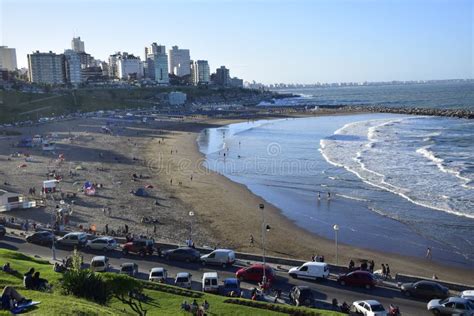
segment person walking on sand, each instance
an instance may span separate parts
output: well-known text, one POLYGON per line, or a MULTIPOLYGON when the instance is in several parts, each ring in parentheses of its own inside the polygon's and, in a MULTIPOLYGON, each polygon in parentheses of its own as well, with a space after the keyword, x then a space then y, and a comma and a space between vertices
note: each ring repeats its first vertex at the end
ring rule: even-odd
POLYGON ((388 264, 386 264, 386 270, 385 279, 390 278, 391 280, 390 268, 388 264))
POLYGON ((105 227, 105 234, 108 235, 109 229, 108 224, 106 224, 105 227))
POLYGON ((253 247, 254 245, 254 237, 251 233, 250 235, 250 246, 253 247))
POLYGON ((386 268, 384 264, 380 265, 382 266, 382 276, 385 276, 386 274, 386 268))
POLYGON ((432 259, 432 251, 431 247, 427 247, 426 258, 430 260, 432 259))

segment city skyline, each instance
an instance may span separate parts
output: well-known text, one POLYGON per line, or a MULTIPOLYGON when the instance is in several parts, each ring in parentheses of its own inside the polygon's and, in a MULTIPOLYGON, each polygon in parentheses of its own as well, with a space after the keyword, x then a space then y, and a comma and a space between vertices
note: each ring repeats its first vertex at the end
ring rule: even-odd
POLYGON ((153 41, 170 48, 175 45, 190 50, 192 60, 208 59, 211 70, 226 65, 234 75, 249 81, 268 83, 354 82, 403 80, 462 79, 473 78, 473 51, 472 28, 473 6, 471 1, 389 1, 382 3, 367 1, 335 1, 338 5, 325 1, 245 1, 237 3, 211 1, 161 1, 156 4, 145 0, 131 3, 100 1, 91 7, 91 1, 71 1, 66 4, 56 1, 16 1, 2 0, 0 8, 2 19, 1 44, 16 49, 18 67, 27 67, 26 55, 35 51, 60 53, 69 48, 71 39, 80 36, 88 53, 98 59, 107 61, 108 56, 118 51, 127 52, 143 58, 143 47, 153 41), (132 25, 126 28, 118 19, 104 24, 102 10, 125 13, 132 25), (142 12, 167 12, 159 22, 142 16, 142 12), (68 12, 75 12, 75 18, 71 18, 68 12), (47 34, 54 30, 54 36, 47 34))

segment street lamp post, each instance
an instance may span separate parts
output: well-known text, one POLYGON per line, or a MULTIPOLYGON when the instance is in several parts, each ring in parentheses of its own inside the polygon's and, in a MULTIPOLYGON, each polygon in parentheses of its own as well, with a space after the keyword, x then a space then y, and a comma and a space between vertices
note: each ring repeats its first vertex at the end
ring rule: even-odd
POLYGON ((333 228, 335 232, 335 247, 336 261, 337 266, 338 264, 338 236, 339 226, 340 225, 334 224, 333 228))
POLYGON ((191 216, 190 227, 190 237, 189 241, 190 245, 188 246, 191 246, 193 242, 192 235, 193 237, 193 221, 194 213, 195 212, 191 211, 189 213, 190 218, 191 216))
POLYGON ((264 288, 266 285, 266 262, 265 255, 266 257, 265 240, 265 232, 270 230, 270 226, 265 224, 265 214, 264 210, 265 208, 264 204, 259 204, 259 207, 262 213, 262 233, 261 231, 262 237, 262 249, 263 269, 263 273, 262 284, 264 288))

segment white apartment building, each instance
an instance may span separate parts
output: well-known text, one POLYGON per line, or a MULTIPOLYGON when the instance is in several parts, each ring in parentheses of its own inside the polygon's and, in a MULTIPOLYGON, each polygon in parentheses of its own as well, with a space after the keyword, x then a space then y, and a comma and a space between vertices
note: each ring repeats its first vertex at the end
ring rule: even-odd
POLYGON ((0 46, 0 69, 5 69, 9 71, 15 71, 17 67, 16 50, 15 48, 9 48, 6 46, 0 46))
POLYGON ((143 67, 140 58, 128 53, 124 52, 124 53, 118 56, 116 62, 117 73, 117 77, 120 79, 126 80, 130 77, 134 77, 139 80, 142 76, 143 71, 143 67))
POLYGON ((192 68, 193 84, 198 85, 209 84, 210 80, 210 68, 207 60, 197 60, 192 64, 192 68))
POLYGON ((28 68, 29 80, 34 83, 47 84, 65 84, 64 54, 56 54, 50 51, 49 53, 41 53, 38 51, 27 55, 28 59, 28 68))
POLYGON ((180 77, 188 75, 191 73, 190 64, 190 49, 181 49, 177 46, 173 46, 171 50, 169 50, 169 59, 170 73, 180 77))
POLYGON ((70 84, 76 85, 80 84, 82 81, 82 74, 81 59, 78 53, 73 50, 69 49, 70 50, 65 50, 64 54, 65 58, 65 70, 66 78, 67 82, 72 83, 70 84))
POLYGON ((81 41, 80 37, 73 37, 72 41, 71 42, 71 49, 76 52, 85 52, 85 48, 84 43, 85 42, 81 41))

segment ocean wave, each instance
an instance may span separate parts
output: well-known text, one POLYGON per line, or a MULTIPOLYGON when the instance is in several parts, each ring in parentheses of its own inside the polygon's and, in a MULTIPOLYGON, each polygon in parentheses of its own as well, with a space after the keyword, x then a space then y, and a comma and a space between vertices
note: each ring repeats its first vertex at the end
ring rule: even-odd
MULTIPOLYGON (((344 137, 337 139, 326 138, 320 141, 320 151, 324 159, 332 165, 343 168, 354 174, 365 183, 377 188, 393 193, 405 199, 414 204, 431 209, 469 218, 474 218, 474 214, 466 210, 456 208, 461 204, 448 204, 429 198, 423 198, 425 191, 422 186, 409 188, 394 183, 393 181, 399 179, 403 183, 407 184, 406 179, 417 175, 411 172, 405 176, 398 174, 395 180, 392 175, 388 180, 386 174, 377 170, 373 170, 365 164, 365 159, 371 159, 369 160, 374 166, 374 155, 382 154, 385 155, 384 148, 391 149, 390 147, 381 148, 378 152, 373 152, 377 142, 385 142, 389 140, 393 142, 393 135, 398 133, 392 129, 399 123, 406 123, 407 120, 420 118, 408 117, 410 118, 398 118, 394 120, 375 120, 355 122, 347 124, 334 132, 335 135, 352 136, 361 136, 365 132, 367 136, 366 141, 354 142, 344 142, 344 137)), ((429 146, 424 146, 417 149, 415 153, 420 154, 434 163, 439 169, 445 173, 449 173, 454 175, 463 181, 463 187, 470 186, 472 183, 471 179, 462 176, 458 170, 449 169, 444 163, 443 159, 437 156, 429 150, 429 146)), ((381 164, 375 165, 381 168, 390 161, 382 160, 381 164)), ((386 157, 390 160, 399 154, 396 150, 392 156, 386 157)), ((416 129, 409 138, 415 136, 416 129)), ((436 136, 434 133, 423 136, 436 136)), ((396 168, 400 168, 399 164, 403 162, 398 162, 396 168)), ((420 140, 419 134, 417 140, 420 140)), ((423 179, 424 175, 419 178, 423 179)))

